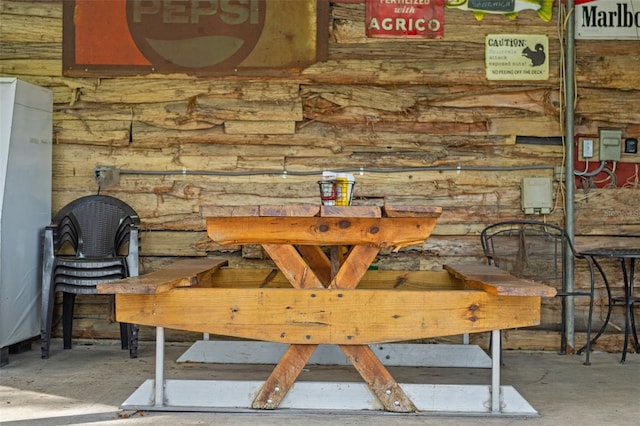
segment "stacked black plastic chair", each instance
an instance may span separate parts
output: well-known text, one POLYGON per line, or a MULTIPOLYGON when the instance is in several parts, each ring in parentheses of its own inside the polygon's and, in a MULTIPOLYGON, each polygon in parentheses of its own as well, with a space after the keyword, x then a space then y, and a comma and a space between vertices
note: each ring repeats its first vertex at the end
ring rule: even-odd
POLYGON ((594 271, 592 261, 576 251, 569 236, 563 228, 554 225, 532 220, 513 220, 498 223, 488 226, 481 232, 481 241, 483 250, 489 265, 493 265, 518 277, 532 280, 556 287, 557 291, 556 297, 561 298, 560 335, 561 333, 560 353, 565 354, 567 349, 565 311, 566 307, 566 297, 588 297, 588 317, 586 325, 587 344, 578 353, 586 349, 585 365, 589 365, 590 361, 592 320, 594 300, 594 271), (590 271, 591 281, 589 289, 567 291, 567 265, 566 260, 569 253, 575 259, 586 260, 590 271))
MULTIPOLYGON (((71 349, 71 343, 74 303, 77 294, 96 294, 96 286, 100 283, 110 282, 138 275, 139 227, 139 217, 131 207, 122 201, 113 197, 102 195, 92 195, 75 200, 60 210, 45 230, 43 248, 42 281, 42 313, 41 332, 42 358, 48 358, 49 354, 55 297, 57 292, 63 292, 62 324, 63 328, 63 349, 71 349)), ((120 329, 122 349, 129 349, 130 357, 137 358, 138 325, 120 323, 120 329)))

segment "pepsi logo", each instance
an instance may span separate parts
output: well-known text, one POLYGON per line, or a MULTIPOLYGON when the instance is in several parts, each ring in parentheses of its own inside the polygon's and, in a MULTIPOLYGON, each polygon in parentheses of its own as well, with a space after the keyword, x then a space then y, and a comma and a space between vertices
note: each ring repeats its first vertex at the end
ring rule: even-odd
POLYGON ((266 9, 266 0, 129 0, 127 4, 127 19, 130 33, 139 50, 157 69, 174 71, 187 70, 220 70, 235 68, 252 52, 259 40, 265 23, 266 9))

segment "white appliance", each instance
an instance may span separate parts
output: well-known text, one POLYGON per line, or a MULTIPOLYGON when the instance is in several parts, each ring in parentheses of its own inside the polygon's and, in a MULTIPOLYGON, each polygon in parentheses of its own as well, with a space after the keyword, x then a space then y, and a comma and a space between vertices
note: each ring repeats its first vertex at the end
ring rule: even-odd
POLYGON ((51 221, 52 130, 53 91, 13 78, 0 78, 0 352, 0 366, 8 362, 9 346, 29 340, 40 335, 41 265, 41 237, 43 230, 51 221))

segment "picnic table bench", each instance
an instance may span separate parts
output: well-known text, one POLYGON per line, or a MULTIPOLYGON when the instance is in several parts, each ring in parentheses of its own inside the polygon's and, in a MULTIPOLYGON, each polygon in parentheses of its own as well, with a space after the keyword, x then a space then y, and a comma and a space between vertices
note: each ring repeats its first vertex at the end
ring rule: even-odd
POLYGON ((370 270, 369 265, 383 246, 402 247, 428 238, 439 212, 432 209, 397 209, 371 214, 369 209, 350 210, 338 209, 305 210, 285 209, 207 209, 209 236, 224 244, 262 244, 276 264, 276 269, 230 269, 222 258, 192 259, 180 262, 149 274, 99 286, 99 293, 116 293, 116 313, 118 321, 157 327, 155 380, 146 381, 122 406, 137 409, 267 409, 290 408, 372 409, 399 412, 459 411, 529 415, 538 413, 512 388, 499 385, 499 338, 493 346, 492 381, 490 386, 458 385, 452 388, 433 385, 399 384, 367 345, 489 331, 496 337, 499 330, 540 324, 540 297, 554 297, 555 289, 535 282, 516 278, 503 271, 487 265, 445 264, 442 271, 392 271, 370 270), (288 348, 267 380, 243 382, 164 380, 164 327, 238 338, 287 344, 288 348), (315 384, 295 381, 319 344, 337 345, 364 379, 362 384, 315 384), (461 398, 446 397, 447 392, 462 391, 477 396, 461 398), (350 245, 346 254, 333 248, 350 245), (323 245, 331 246, 327 252, 320 249, 323 245))

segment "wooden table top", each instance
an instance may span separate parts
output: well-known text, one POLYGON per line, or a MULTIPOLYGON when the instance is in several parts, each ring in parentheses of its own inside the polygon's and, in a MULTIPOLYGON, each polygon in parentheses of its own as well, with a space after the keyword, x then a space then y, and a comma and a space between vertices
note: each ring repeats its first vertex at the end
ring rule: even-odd
POLYGON ((418 205, 353 206, 323 206, 311 204, 292 204, 290 205, 263 205, 241 206, 201 206, 200 211, 202 217, 320 217, 368 217, 372 218, 379 217, 427 217, 438 218, 442 212, 442 208, 438 207, 418 205))
POLYGON ((329 206, 307 205, 265 205, 261 206, 202 206, 201 215, 206 218, 208 235, 214 241, 222 245, 243 244, 284 244, 307 245, 365 245, 382 247, 391 247, 395 250, 411 245, 420 244, 430 236, 442 211, 441 207, 421 206, 329 206))

